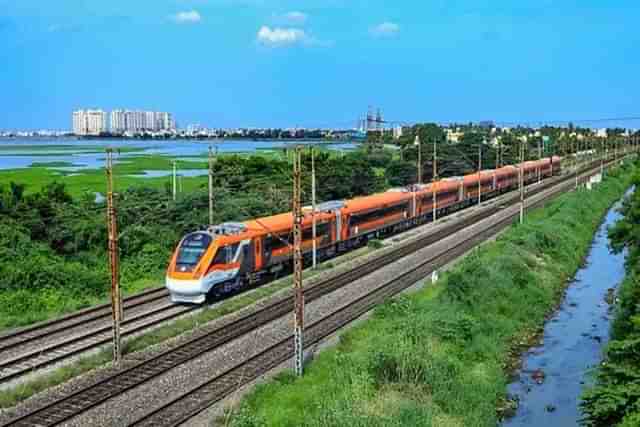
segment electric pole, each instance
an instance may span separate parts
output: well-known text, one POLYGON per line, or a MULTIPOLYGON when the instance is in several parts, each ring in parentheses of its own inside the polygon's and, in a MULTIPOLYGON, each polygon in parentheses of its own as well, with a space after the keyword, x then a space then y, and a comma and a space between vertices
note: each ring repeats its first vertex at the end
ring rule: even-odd
POLYGON ((554 171, 553 166, 553 157, 555 153, 556 149, 556 144, 554 140, 550 145, 549 153, 550 165, 551 174, 551 178, 553 178, 554 171))
POLYGON ((604 140, 601 140, 601 153, 600 157, 601 159, 600 172, 601 176, 604 176, 604 151, 605 153, 604 146, 604 140))
POLYGON ((481 203, 481 195, 482 183, 481 185, 482 177, 481 173, 482 167, 482 143, 479 144, 478 153, 478 205, 482 204, 481 203))
POLYGON ((120 363, 122 355, 120 331, 121 322, 123 317, 122 304, 119 282, 119 255, 116 212, 114 201, 113 188, 113 152, 111 148, 107 148, 107 155, 106 173, 107 177, 107 214, 108 236, 108 246, 111 277, 111 296, 113 327, 113 357, 116 364, 120 363))
POLYGON ((434 138, 433 153, 433 164, 432 193, 433 198, 432 203, 432 209, 433 211, 432 216, 432 220, 434 223, 437 219, 437 182, 438 178, 437 169, 437 147, 436 143, 438 139, 434 138))
POLYGON ((172 187, 173 201, 176 201, 176 163, 177 162, 173 161, 173 183, 172 187))
POLYGON ((294 270, 294 333, 295 355, 295 371, 297 376, 302 376, 303 372, 303 339, 304 317, 304 299, 302 277, 302 252, 301 248, 302 240, 302 221, 303 219, 301 205, 301 149, 299 146, 295 148, 293 166, 293 228, 294 246, 293 250, 294 270))
POLYGON ((538 142, 538 172, 537 170, 538 176, 538 183, 542 182, 541 181, 541 168, 542 150, 541 139, 539 139, 538 142))
POLYGON ((417 157, 417 184, 421 184, 422 182, 422 172, 421 151, 421 143, 419 135, 416 135, 414 145, 416 145, 418 150, 417 157))
POLYGON ((311 146, 311 162, 312 174, 311 178, 312 192, 312 241, 312 265, 314 270, 317 265, 317 245, 316 238, 317 240, 316 217, 316 186, 315 163, 315 155, 314 148, 315 147, 311 146))
POLYGON ((577 189, 579 185, 579 165, 578 156, 579 146, 579 142, 576 138, 576 143, 575 148, 576 146, 575 161, 575 189, 577 189))
POLYGON ((524 220, 524 209, 525 205, 524 190, 524 141, 520 140, 520 171, 519 175, 520 181, 519 185, 520 189, 520 224, 523 224, 524 220))
POLYGON ((208 178, 209 212, 209 226, 213 226, 214 219, 213 210, 213 153, 212 148, 213 147, 209 146, 209 161, 208 165, 209 167, 208 174, 208 178))

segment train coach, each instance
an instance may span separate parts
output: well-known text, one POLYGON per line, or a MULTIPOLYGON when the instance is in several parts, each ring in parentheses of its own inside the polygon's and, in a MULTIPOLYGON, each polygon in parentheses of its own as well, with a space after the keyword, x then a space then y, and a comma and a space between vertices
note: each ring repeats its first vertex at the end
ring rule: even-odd
MULTIPOLYGON (((317 205, 315 214, 317 258, 323 260, 364 245, 370 240, 384 237, 432 220, 434 212, 439 217, 464 208, 477 202, 479 197, 484 200, 518 187, 520 165, 512 165, 493 170, 486 170, 460 177, 448 178, 424 185, 416 185, 343 201, 331 201, 317 205)), ((248 285, 259 283, 284 273, 292 267, 293 215, 289 212, 239 223, 225 223, 187 234, 179 243, 170 260, 166 276, 166 285, 174 302, 200 304, 205 302, 207 296, 228 293, 248 285)), ((523 181, 528 184, 559 173, 561 158, 554 157, 522 164, 523 181)), ((313 244, 312 229, 312 208, 303 208, 302 251, 306 262, 310 261, 313 244)))

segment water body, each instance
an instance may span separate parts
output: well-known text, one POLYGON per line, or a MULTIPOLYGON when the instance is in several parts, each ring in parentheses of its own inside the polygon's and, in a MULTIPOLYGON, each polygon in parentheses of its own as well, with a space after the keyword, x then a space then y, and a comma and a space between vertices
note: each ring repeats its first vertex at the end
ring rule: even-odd
MULTIPOLYGON (((72 139, 0 139, 0 169, 16 169, 30 167, 32 163, 59 162, 69 162, 82 169, 91 168, 99 168, 104 166, 104 150, 108 147, 118 148, 131 147, 141 149, 137 152, 122 153, 122 157, 149 154, 155 154, 173 157, 188 156, 204 156, 208 151, 209 146, 214 146, 219 153, 244 152, 252 152, 259 150, 280 149, 299 144, 321 143, 325 141, 247 140, 243 139, 233 140, 139 140, 111 139, 90 140, 72 139), (12 146, 6 149, 2 146, 12 146)), ((328 149, 339 150, 351 150, 357 147, 357 143, 349 142, 334 144, 327 144, 328 149)))
POLYGON ((579 405, 581 392, 592 382, 590 370, 601 362, 603 349, 608 341, 611 319, 610 307, 606 301, 607 295, 620 284, 625 275, 624 254, 613 254, 608 246, 607 229, 621 217, 617 210, 622 203, 618 202, 607 214, 596 234, 584 267, 579 270, 567 289, 566 295, 560 309, 546 324, 543 337, 543 344, 530 350, 525 354, 522 368, 517 376, 517 380, 509 385, 508 394, 519 397, 519 405, 515 416, 503 422, 502 427, 516 427, 533 426, 556 427, 578 426, 581 415, 579 405))

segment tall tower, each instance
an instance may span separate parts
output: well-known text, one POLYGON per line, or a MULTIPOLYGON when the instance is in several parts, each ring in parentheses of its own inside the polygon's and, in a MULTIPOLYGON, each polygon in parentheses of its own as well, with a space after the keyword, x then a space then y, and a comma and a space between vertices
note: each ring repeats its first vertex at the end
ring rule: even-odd
POLYGON ((372 105, 368 107, 367 118, 367 122, 365 132, 367 132, 375 129, 374 124, 375 122, 372 105))

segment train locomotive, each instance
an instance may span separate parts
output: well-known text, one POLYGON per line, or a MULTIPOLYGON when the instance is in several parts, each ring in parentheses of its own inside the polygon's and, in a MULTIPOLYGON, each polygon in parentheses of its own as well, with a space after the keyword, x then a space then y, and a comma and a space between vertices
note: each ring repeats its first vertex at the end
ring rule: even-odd
MULTIPOLYGON (((173 302, 203 304, 208 294, 225 294, 249 285, 256 284, 285 272, 292 267, 293 215, 289 212, 237 223, 224 223, 188 234, 182 238, 172 256, 166 273, 166 284, 173 302)), ((317 260, 323 260, 364 245, 370 240, 384 237, 430 221, 434 212, 433 193, 436 193, 436 213, 437 217, 462 209, 477 202, 479 197, 485 200, 518 187, 520 165, 511 165, 492 170, 486 170, 459 177, 448 178, 427 184, 389 190, 385 192, 347 200, 325 202, 315 207, 317 260)), ((525 185, 560 173, 561 157, 553 157, 523 163, 522 168, 525 185)), ((309 262, 312 255, 312 208, 303 208, 302 239, 302 251, 305 262, 309 262)))

